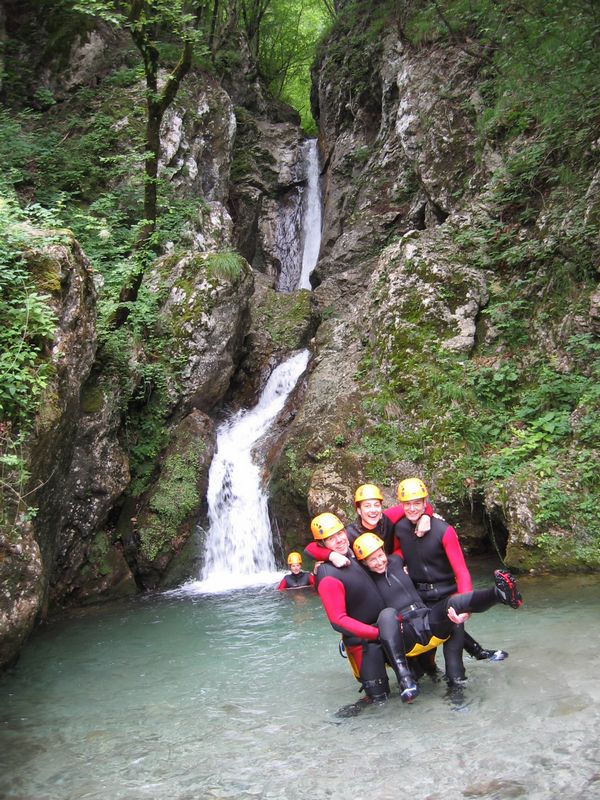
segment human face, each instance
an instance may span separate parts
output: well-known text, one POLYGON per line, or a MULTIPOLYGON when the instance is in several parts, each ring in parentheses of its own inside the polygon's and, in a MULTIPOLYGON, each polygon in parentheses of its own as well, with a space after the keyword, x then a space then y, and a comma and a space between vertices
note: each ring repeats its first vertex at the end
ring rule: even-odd
POLYGON ((293 563, 290 565, 290 569, 293 574, 299 574, 303 566, 299 563, 293 563))
POLYGON ((368 499, 370 500, 365 500, 358 504, 357 511, 362 523, 363 527, 368 530, 374 530, 382 516, 382 504, 380 500, 374 499, 368 499))
POLYGON ((426 498, 420 498, 422 499, 408 501, 401 504, 404 510, 405 515, 411 523, 415 524, 423 514, 426 506, 426 498))
POLYGON ((366 558, 363 560, 368 569, 379 574, 384 574, 387 568, 388 560, 387 556, 382 548, 379 548, 366 558))
POLYGON ((349 547, 349 541, 345 529, 344 529, 330 536, 323 540, 325 547, 340 554, 345 555, 349 547))

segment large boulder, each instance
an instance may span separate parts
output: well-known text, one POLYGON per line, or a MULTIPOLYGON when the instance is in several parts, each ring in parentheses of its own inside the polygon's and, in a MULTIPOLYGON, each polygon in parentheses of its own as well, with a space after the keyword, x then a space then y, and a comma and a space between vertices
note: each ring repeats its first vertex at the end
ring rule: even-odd
POLYGON ((56 319, 56 328, 45 355, 50 365, 50 378, 42 396, 32 432, 26 440, 25 458, 30 476, 27 489, 23 491, 25 502, 17 509, 13 531, 2 532, 2 589, 0 596, 3 647, 2 658, 5 662, 13 658, 37 617, 45 608, 53 567, 60 544, 61 533, 70 499, 70 479, 79 421, 79 402, 81 389, 91 369, 96 347, 95 314, 96 294, 87 261, 70 231, 37 231, 31 228, 27 233, 31 244, 23 254, 34 283, 47 294, 56 319), (37 510, 28 523, 27 508, 37 510))

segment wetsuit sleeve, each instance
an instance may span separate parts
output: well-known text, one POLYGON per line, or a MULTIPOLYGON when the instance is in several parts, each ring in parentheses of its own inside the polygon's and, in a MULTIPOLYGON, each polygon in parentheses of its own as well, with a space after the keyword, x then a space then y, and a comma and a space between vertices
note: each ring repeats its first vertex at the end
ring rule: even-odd
MULTIPOLYGON (((404 510, 402 505, 397 505, 387 509, 383 512, 386 517, 391 520, 394 524, 404 517, 404 510)), ((424 513, 430 516, 434 515, 433 514, 433 509, 431 505, 427 502, 424 513)))
POLYGON ((313 573, 310 573, 309 578, 309 586, 315 586, 315 577, 313 573))
POLYGON ((457 589, 458 593, 472 592, 472 582, 456 532, 452 526, 448 526, 442 538, 442 542, 446 555, 451 566, 456 580, 457 589))
POLYGON ((383 512, 386 517, 394 524, 398 522, 404 515, 404 511, 402 505, 397 505, 387 509, 383 512))
POLYGON ((287 589, 287 585, 286 583, 285 576, 281 581, 277 588, 278 591, 282 591, 287 589))
POLYGON ((329 555, 332 551, 315 541, 308 544, 305 548, 304 552, 316 561, 329 561, 329 555))
POLYGON ((346 608, 345 589, 343 584, 338 580, 330 576, 326 576, 319 582, 318 592, 328 618, 334 628, 343 633, 348 633, 362 639, 374 641, 378 638, 379 632, 377 627, 363 623, 347 614, 346 608))

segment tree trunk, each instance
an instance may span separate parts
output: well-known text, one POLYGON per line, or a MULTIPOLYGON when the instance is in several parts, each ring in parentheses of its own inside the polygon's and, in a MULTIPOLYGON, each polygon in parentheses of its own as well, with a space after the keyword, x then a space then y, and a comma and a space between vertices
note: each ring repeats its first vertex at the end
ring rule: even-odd
POLYGON ((160 149, 160 128, 165 112, 175 98, 181 82, 190 70, 193 50, 191 42, 185 41, 179 62, 168 78, 159 96, 158 93, 158 52, 146 35, 143 33, 134 35, 134 40, 143 57, 146 77, 147 108, 145 154, 144 199, 144 221, 139 233, 136 245, 137 257, 137 267, 121 290, 119 296, 119 305, 115 312, 112 326, 115 330, 123 325, 130 313, 130 306, 137 298, 152 247, 152 237, 156 229, 157 213, 157 184, 160 149))

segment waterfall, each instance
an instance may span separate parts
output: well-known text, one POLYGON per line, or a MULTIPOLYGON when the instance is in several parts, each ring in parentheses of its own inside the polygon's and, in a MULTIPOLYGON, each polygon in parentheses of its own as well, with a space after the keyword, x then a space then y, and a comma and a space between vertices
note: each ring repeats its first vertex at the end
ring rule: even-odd
POLYGON ((309 139, 305 144, 305 158, 307 166, 307 184, 304 197, 303 230, 303 252, 301 272, 298 288, 311 289, 309 277, 317 262, 318 258, 321 240, 321 202, 319 180, 319 168, 317 139, 309 139))
POLYGON ((209 528, 205 548, 205 561, 200 582, 193 585, 193 589, 208 592, 217 592, 240 587, 274 582, 276 569, 267 504, 267 497, 262 483, 260 466, 254 463, 252 451, 255 443, 265 434, 308 364, 309 350, 304 350, 279 365, 271 374, 256 406, 249 410, 241 410, 218 428, 216 451, 210 468, 207 498, 209 510, 209 528))
MULTIPOLYGON (((266 384, 255 408, 239 411, 218 428, 215 454, 209 472, 207 497, 209 526, 205 547, 205 557, 200 581, 185 584, 184 590, 195 592, 221 592, 252 585, 273 584, 278 577, 273 550, 267 498, 261 475, 261 467, 253 459, 254 447, 275 419, 308 363, 309 351, 303 350, 275 368, 266 384)), ((321 233, 321 207, 317 142, 313 138, 304 144, 307 180, 303 204, 303 250, 302 269, 297 288, 310 288, 309 277, 318 259, 321 233)))

